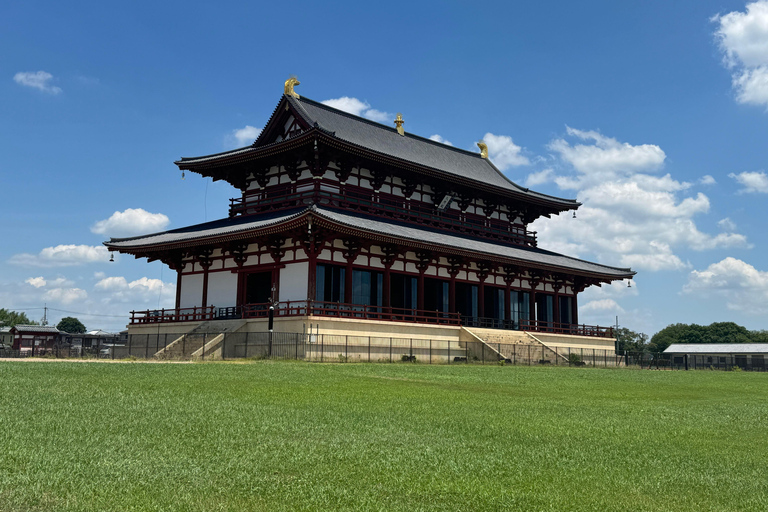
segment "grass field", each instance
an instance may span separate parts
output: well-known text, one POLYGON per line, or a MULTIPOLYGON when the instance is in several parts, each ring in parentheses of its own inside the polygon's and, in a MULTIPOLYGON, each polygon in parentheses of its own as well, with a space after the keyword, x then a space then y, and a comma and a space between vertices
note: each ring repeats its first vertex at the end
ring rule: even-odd
POLYGON ((740 372, 668 372, 572 368, 445 366, 398 364, 319 364, 279 362, 181 364, 34 362, 1 362, 0 367, 0 510, 239 510, 655 510, 768 510, 768 374, 740 372))

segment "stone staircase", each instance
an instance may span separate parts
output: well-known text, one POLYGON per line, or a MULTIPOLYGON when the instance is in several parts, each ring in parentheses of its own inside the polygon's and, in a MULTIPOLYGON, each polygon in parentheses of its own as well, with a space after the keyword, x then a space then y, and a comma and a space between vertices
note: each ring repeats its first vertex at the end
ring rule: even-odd
POLYGON ((567 364, 567 358, 553 350, 534 336, 527 332, 477 328, 470 328, 462 327, 462 334, 460 338, 462 342, 469 342, 468 349, 472 358, 477 360, 490 361, 505 360, 512 363, 518 363, 524 361, 533 364, 567 364))
POLYGON ((200 358, 221 359, 222 342, 226 333, 236 332, 247 324, 246 320, 210 320, 202 323, 190 331, 174 340, 163 349, 153 355, 158 359, 195 359, 200 358))

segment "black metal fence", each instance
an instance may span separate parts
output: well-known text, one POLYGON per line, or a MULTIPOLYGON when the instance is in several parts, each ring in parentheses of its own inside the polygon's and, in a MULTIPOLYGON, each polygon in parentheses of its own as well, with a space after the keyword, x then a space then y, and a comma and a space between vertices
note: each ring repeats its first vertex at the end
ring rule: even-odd
POLYGON ((480 341, 461 342, 436 339, 424 339, 303 333, 264 332, 196 333, 179 333, 131 334, 122 343, 96 344, 90 347, 74 346, 63 344, 24 350, 0 349, 0 358, 31 357, 109 359, 222 360, 233 359, 286 359, 322 362, 411 362, 430 364, 495 364, 603 367, 669 370, 727 370, 766 371, 765 359, 760 355, 654 354, 647 352, 628 352, 617 354, 612 350, 524 344, 484 343, 480 341))

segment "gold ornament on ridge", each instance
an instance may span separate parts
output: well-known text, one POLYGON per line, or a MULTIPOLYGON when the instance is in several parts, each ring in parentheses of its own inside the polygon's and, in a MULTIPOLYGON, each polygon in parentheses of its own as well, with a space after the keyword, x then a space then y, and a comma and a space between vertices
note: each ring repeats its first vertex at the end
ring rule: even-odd
POLYGON ((476 144, 480 148, 481 152, 480 154, 481 158, 486 159, 488 158, 488 149, 486 144, 481 140, 481 141, 476 144))
POLYGON ((300 85, 300 83, 296 77, 292 76, 285 82, 284 91, 284 95, 291 96, 298 99, 300 98, 299 94, 294 91, 294 87, 300 85))

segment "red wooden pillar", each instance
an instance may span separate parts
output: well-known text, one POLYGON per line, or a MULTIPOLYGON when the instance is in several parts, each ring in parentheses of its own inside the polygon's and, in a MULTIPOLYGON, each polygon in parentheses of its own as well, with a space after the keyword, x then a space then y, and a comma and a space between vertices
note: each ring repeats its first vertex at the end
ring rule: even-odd
POLYGON ((355 256, 352 256, 347 262, 345 276, 345 297, 344 302, 351 304, 353 302, 352 298, 353 282, 353 263, 355 256))
POLYGON ((576 325, 579 323, 578 318, 578 316, 577 293, 576 295, 575 292, 572 301, 572 323, 576 325))
POLYGON ((555 288, 554 291, 553 317, 553 324, 557 324, 560 323, 559 304, 559 288, 555 288))
POLYGON ((386 265, 383 275, 383 289, 382 291, 383 307, 389 308, 391 304, 391 265, 386 265))
POLYGON ((202 304, 203 308, 207 307, 208 285, 209 272, 208 271, 210 265, 204 265, 203 268, 204 271, 203 276, 202 304))
POLYGON ((178 267, 177 272, 176 292, 175 301, 175 307, 177 310, 180 309, 181 294, 182 276, 182 269, 178 267))
POLYGON ((450 273, 449 290, 449 313, 456 313, 456 273, 452 272, 450 273))
POLYGON ((417 296, 417 309, 424 311, 424 296, 425 294, 424 285, 425 280, 424 275, 425 269, 419 271, 418 283, 417 296))
POLYGON ((505 282, 506 286, 505 287, 505 296, 504 300, 505 306, 504 315, 504 319, 507 323, 511 321, 511 283, 508 279, 505 282))

